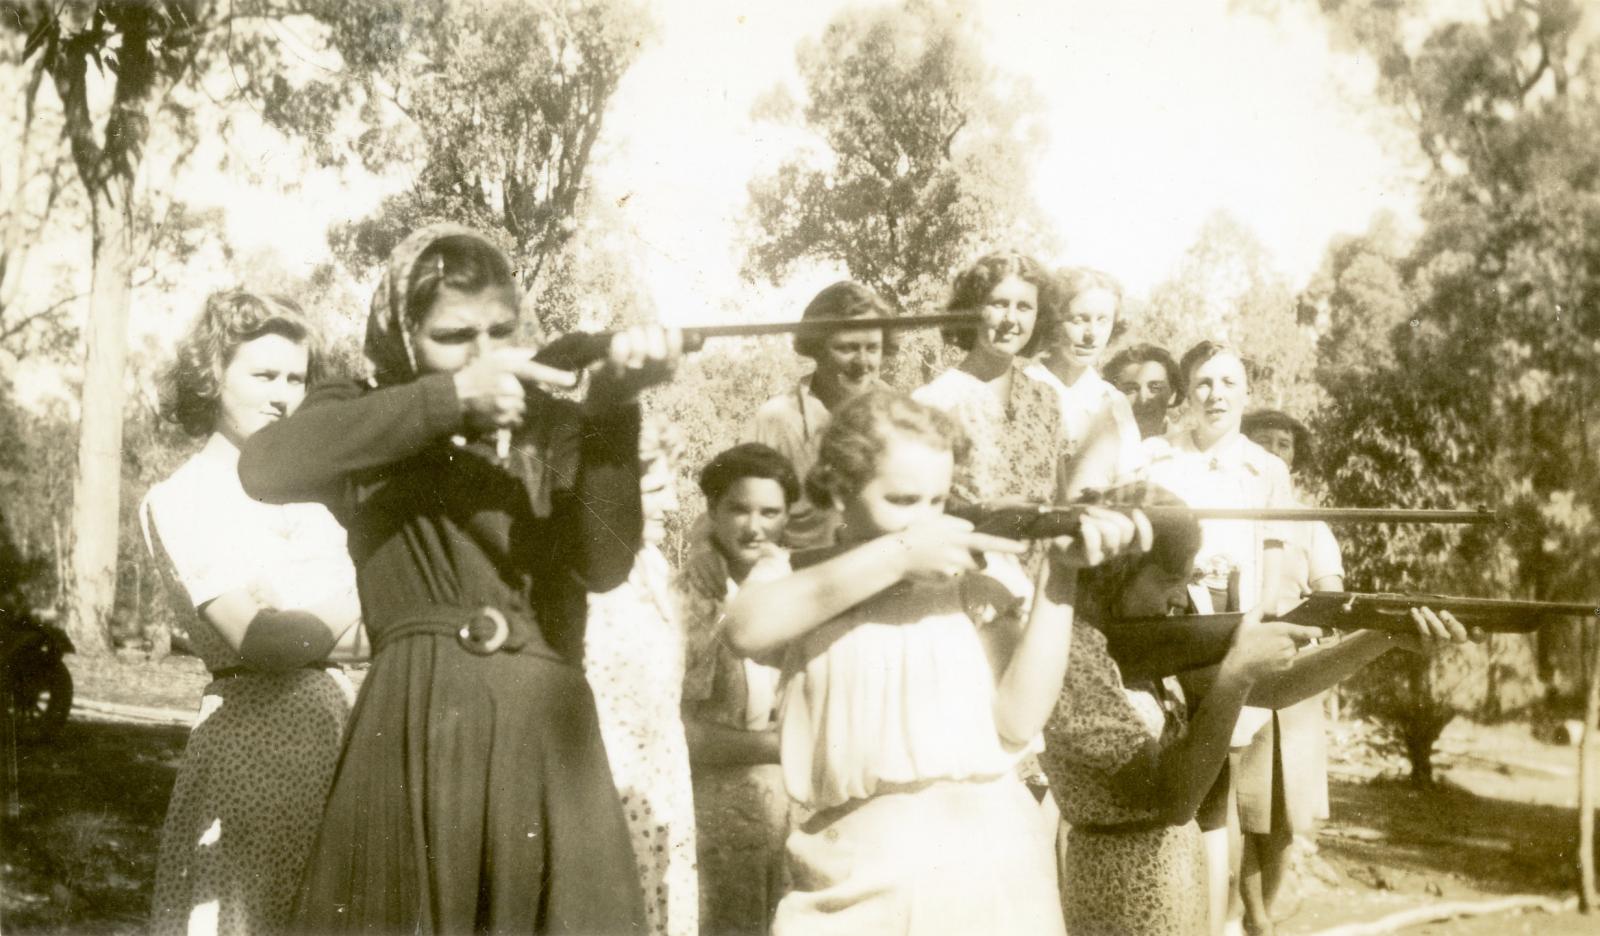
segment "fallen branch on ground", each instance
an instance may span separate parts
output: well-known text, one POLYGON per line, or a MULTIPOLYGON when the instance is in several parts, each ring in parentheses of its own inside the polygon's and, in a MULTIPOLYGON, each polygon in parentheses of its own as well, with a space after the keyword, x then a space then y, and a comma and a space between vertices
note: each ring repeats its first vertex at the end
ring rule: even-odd
POLYGON ((1393 913, 1374 921, 1341 925, 1317 932, 1312 936, 1381 936, 1413 926, 1464 917, 1528 910, 1557 913, 1573 910, 1577 905, 1576 898, 1558 899, 1529 895, 1518 895, 1510 897, 1484 901, 1459 901, 1441 902, 1393 913))

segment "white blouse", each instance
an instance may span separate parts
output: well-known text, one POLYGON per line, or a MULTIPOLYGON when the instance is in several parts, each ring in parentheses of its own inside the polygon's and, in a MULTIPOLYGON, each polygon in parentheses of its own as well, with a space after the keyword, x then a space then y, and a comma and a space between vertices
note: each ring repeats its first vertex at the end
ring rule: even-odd
POLYGON ((998 661, 992 664, 981 632, 986 628, 1016 627, 1018 598, 1000 582, 980 572, 941 582, 906 582, 877 595, 799 638, 786 650, 784 670, 789 679, 781 704, 781 760, 789 796, 812 809, 824 809, 876 794, 882 787, 939 779, 993 779, 1005 775, 1031 747, 1012 749, 1001 740, 993 716, 998 661))
MULTIPOLYGON (((238 478, 239 449, 221 435, 213 434, 200 451, 148 492, 139 509, 147 545, 160 564, 169 588, 191 613, 226 592, 244 590, 268 608, 306 608, 341 594, 348 595, 350 608, 357 607, 355 571, 347 551, 345 530, 323 505, 310 503, 276 505, 254 500, 245 493, 238 478)), ((242 664, 239 654, 196 612, 189 636, 197 654, 212 671, 242 664)))

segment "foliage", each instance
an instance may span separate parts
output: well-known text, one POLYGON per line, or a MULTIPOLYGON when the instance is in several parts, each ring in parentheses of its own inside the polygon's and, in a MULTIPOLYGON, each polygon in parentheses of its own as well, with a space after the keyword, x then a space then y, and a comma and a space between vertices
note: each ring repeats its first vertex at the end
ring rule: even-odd
MULTIPOLYGON (((1408 6, 1327 3, 1339 35, 1380 62, 1380 91, 1412 129, 1431 170, 1423 211, 1426 231, 1405 256, 1397 257, 1371 242, 1338 245, 1330 256, 1332 315, 1346 324, 1329 333, 1318 378, 1329 400, 1317 423, 1326 481, 1338 504, 1417 506, 1488 505, 1511 519, 1503 531, 1366 532, 1353 537, 1352 578, 1360 585, 1507 594, 1551 600, 1589 598, 1600 567, 1600 534, 1592 523, 1600 493, 1595 430, 1600 414, 1600 152, 1600 90, 1594 46, 1578 29, 1582 11, 1565 0, 1492 7, 1481 22, 1450 22, 1432 29, 1419 44, 1406 43, 1408 6)), ((1382 710, 1398 732, 1427 737, 1436 707, 1493 714, 1513 712, 1548 680, 1557 693, 1570 694, 1578 687, 1577 668, 1556 662, 1576 646, 1574 628, 1548 628, 1539 640, 1539 667, 1516 641, 1499 641, 1474 667, 1490 677, 1487 693, 1456 695, 1450 680, 1436 678, 1374 692, 1400 696, 1406 704, 1382 710)))
POLYGON ((1202 339, 1222 340, 1242 349, 1250 373, 1252 402, 1257 406, 1278 408, 1300 415, 1310 412, 1317 395, 1310 378, 1316 350, 1309 331, 1299 321, 1297 303, 1284 276, 1273 268, 1267 249, 1247 226, 1224 211, 1209 217, 1172 276, 1157 285, 1142 308, 1125 311, 1134 340, 1162 345, 1180 359, 1186 349, 1202 339))
POLYGON ((403 167, 414 171, 413 187, 386 200, 376 213, 332 234, 335 250, 354 270, 364 270, 383 260, 407 232, 434 220, 452 220, 498 234, 520 268, 523 284, 531 289, 575 229, 575 215, 607 103, 652 29, 644 8, 631 0, 573 3, 556 0, 487 0, 483 2, 386 0, 353 4, 335 0, 313 0, 298 7, 321 27, 325 50, 337 53, 344 66, 297 84, 268 65, 259 85, 267 121, 304 139, 324 162, 341 162, 355 155, 371 172, 403 167), (351 142, 336 131, 351 108, 357 108, 364 130, 351 142))
MULTIPOLYGON (((817 159, 798 156, 750 186, 753 236, 744 272, 752 279, 783 280, 801 261, 820 260, 843 265, 852 277, 900 308, 931 282, 942 287, 973 256, 1002 242, 1033 249, 1045 241, 1029 189, 1029 165, 1042 142, 1031 120, 1035 105, 1027 89, 1002 79, 982 58, 972 35, 977 16, 965 3, 910 0, 904 6, 853 8, 837 16, 818 39, 802 42, 796 55, 807 98, 803 111, 805 125, 816 133, 824 150, 817 159)), ((782 117, 796 109, 780 88, 766 100, 764 113, 782 117)))

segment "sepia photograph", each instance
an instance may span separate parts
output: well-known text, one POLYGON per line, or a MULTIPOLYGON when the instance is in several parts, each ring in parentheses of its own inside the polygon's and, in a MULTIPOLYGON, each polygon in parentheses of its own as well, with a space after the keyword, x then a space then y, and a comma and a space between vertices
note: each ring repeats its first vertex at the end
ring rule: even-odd
POLYGON ((1501 936, 1600 932, 1600 5, 1572 0, 0 0, 0 935, 205 936, 570 933, 579 936, 1501 936))

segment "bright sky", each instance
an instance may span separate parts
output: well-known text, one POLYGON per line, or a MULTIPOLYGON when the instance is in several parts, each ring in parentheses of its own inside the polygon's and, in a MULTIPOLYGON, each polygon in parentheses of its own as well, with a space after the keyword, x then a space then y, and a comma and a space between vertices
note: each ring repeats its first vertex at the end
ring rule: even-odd
MULTIPOLYGON (((1362 230, 1379 208, 1414 215, 1415 173, 1381 145, 1382 122, 1367 92, 1364 65, 1331 54, 1311 4, 1297 4, 1276 22, 1228 11, 1230 0, 1062 0, 1049 6, 1029 0, 979 0, 981 41, 990 63, 1030 81, 1044 107, 1049 141, 1036 169, 1034 197, 1055 224, 1063 250, 1052 264, 1083 263, 1106 269, 1140 295, 1173 271, 1208 215, 1226 209, 1255 231, 1293 284, 1302 284, 1316 268, 1331 235, 1362 230)), ((658 0, 658 31, 614 96, 590 172, 595 195, 617 202, 626 230, 621 242, 665 321, 684 324, 730 317, 794 318, 816 289, 843 274, 840 270, 806 269, 778 289, 752 286, 739 278, 747 184, 807 143, 806 132, 751 121, 753 101, 782 81, 800 93, 795 65, 796 43, 820 33, 844 0, 793 3, 722 0, 658 0)), ((231 141, 232 165, 215 168, 220 146, 207 144, 182 182, 187 199, 224 206, 232 259, 211 252, 184 272, 181 288, 158 295, 142 290, 133 323, 134 340, 163 344, 194 315, 205 292, 238 277, 242 258, 270 256, 264 265, 302 274, 329 257, 325 234, 331 223, 363 216, 404 177, 378 181, 357 173, 310 171, 280 143, 244 136, 231 141)), ((72 243, 62 265, 83 271, 87 245, 72 243)), ((167 183, 158 167, 148 169, 147 185, 167 183)))
MULTIPOLYGON (((981 5, 985 49, 991 63, 1030 80, 1047 110, 1049 141, 1035 176, 1035 197, 1057 227, 1065 251, 1053 262, 1090 264, 1113 272, 1133 293, 1143 293, 1173 270, 1207 216, 1222 208, 1240 218, 1262 238, 1282 271, 1298 286, 1316 269, 1331 234, 1363 230, 1374 211, 1387 208, 1403 217, 1412 214, 1415 182, 1378 140, 1376 119, 1349 103, 1349 89, 1363 86, 1363 67, 1328 53, 1321 24, 1308 14, 1269 20, 1228 12, 1228 0, 1069 0, 1048 6, 1025 0, 986 0, 981 5)), ((749 118, 753 100, 780 81, 798 85, 793 53, 800 38, 817 35, 844 2, 750 4, 719 0, 669 0, 662 5, 660 36, 627 75, 612 104, 593 176, 596 193, 623 199, 633 244, 664 320, 690 322, 744 294, 747 311, 752 287, 739 280, 739 223, 751 175, 774 168, 805 137, 749 118)), ((791 315, 837 271, 813 270, 772 298, 791 315)))

